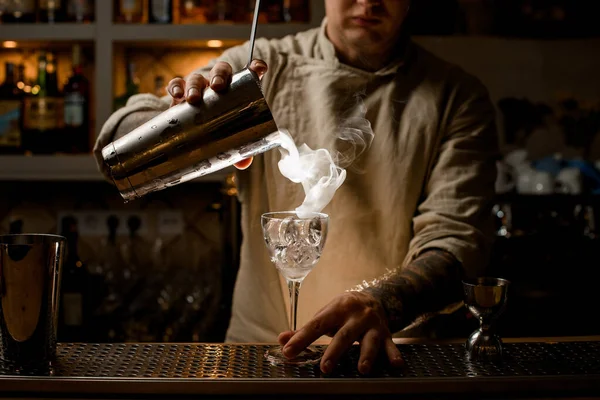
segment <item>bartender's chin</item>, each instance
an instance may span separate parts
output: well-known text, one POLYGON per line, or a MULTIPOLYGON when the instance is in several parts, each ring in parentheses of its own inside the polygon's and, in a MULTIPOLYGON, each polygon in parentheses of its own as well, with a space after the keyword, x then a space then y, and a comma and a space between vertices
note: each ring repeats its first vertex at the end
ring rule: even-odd
POLYGON ((360 57, 365 58, 370 58, 374 57, 378 59, 377 62, 383 56, 378 44, 373 42, 369 40, 364 40, 360 41, 354 41, 354 47, 356 52, 360 57))
POLYGON ((347 39, 352 43, 355 48, 365 51, 372 52, 376 52, 376 49, 380 47, 382 40, 381 36, 375 32, 359 29, 358 30, 354 30, 348 34, 347 39))

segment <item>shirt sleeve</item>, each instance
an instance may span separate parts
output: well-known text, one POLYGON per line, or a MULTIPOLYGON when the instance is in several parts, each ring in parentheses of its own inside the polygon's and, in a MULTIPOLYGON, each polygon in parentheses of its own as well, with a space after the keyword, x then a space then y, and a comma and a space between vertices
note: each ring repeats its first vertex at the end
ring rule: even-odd
POLYGON ((410 262, 424 251, 433 248, 443 249, 454 255, 461 263, 467 276, 477 276, 483 274, 488 263, 493 236, 493 223, 491 209, 495 193, 494 186, 496 175, 496 162, 498 155, 498 144, 495 117, 495 110, 491 102, 486 88, 474 78, 470 77, 449 93, 445 115, 441 120, 442 133, 439 141, 437 155, 423 189, 422 201, 413 220, 414 233, 406 263, 410 262))

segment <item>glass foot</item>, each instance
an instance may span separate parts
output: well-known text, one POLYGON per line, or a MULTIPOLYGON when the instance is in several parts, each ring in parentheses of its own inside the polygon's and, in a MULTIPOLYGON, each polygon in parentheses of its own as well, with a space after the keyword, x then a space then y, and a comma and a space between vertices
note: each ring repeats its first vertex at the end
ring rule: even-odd
POLYGON ((264 356, 269 361, 271 365, 314 365, 319 363, 322 356, 323 352, 312 346, 310 346, 304 350, 295 358, 289 359, 284 356, 282 352, 282 347, 279 346, 271 348, 265 352, 264 356))

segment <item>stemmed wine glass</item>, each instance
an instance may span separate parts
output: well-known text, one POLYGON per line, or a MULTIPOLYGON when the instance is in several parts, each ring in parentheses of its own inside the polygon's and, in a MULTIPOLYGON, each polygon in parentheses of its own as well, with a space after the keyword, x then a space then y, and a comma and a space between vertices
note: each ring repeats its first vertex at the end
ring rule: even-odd
MULTIPOLYGON (((329 221, 328 215, 320 213, 303 213, 301 217, 294 211, 265 213, 261 217, 261 223, 265 242, 271 256, 271 260, 275 265, 281 275, 287 280, 290 296, 290 330, 296 331, 296 318, 297 306, 300 288, 303 281, 320 259, 326 239, 329 221)), ((293 359, 286 358, 282 353, 281 347, 275 347, 268 350, 265 355, 270 362, 275 365, 288 364, 302 365, 318 363, 322 355, 316 348, 310 346, 293 359)))

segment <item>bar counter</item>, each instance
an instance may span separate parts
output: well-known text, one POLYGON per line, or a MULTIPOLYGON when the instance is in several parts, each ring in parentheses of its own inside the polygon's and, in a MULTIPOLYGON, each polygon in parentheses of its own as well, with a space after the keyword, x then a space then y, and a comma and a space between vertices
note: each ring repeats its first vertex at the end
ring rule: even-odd
POLYGON ((52 371, 29 372, 18 375, 0 364, 0 398, 196 398, 207 396, 211 398, 374 398, 401 397, 470 398, 600 398, 600 336, 589 337, 505 339, 505 356, 501 362, 471 362, 466 358, 463 341, 435 341, 412 339, 396 339, 406 363, 403 368, 389 370, 383 362, 368 376, 361 376, 356 369, 358 346, 354 347, 340 363, 335 373, 328 376, 321 374, 318 367, 272 366, 263 357, 265 350, 273 345, 256 344, 146 343, 91 344, 60 343, 52 371))

